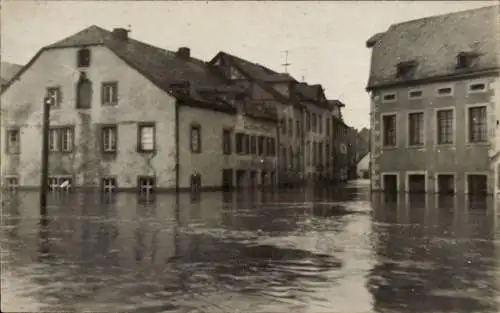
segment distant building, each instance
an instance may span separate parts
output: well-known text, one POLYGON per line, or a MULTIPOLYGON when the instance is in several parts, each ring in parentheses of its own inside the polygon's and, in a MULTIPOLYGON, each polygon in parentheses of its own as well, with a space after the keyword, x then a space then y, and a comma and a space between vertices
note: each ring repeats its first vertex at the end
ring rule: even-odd
POLYGON ((367 41, 367 45, 372 51, 370 75, 367 88, 371 96, 371 124, 372 190, 396 190, 410 192, 427 192, 481 194, 498 192, 500 183, 500 144, 499 111, 500 107, 499 54, 499 39, 498 25, 499 5, 425 18, 392 25, 386 32, 377 34, 367 41))
POLYGON ((369 174, 370 168, 370 153, 366 153, 365 155, 361 157, 357 164, 357 170, 356 168, 357 173, 357 177, 360 178, 366 179, 369 178, 370 172, 369 174))
POLYGON ((43 99, 47 96, 52 100, 49 143, 49 186, 54 187, 67 180, 72 186, 100 188, 104 190, 137 190, 142 193, 150 193, 155 191, 188 189, 194 186, 204 189, 214 189, 275 184, 277 167, 277 111, 261 103, 251 106, 252 98, 242 88, 204 62, 192 57, 188 48, 179 48, 177 52, 168 51, 134 40, 125 29, 115 29, 111 32, 92 25, 76 34, 41 49, 19 73, 8 82, 2 94, 2 121, 1 125, 2 151, 1 173, 7 186, 38 187, 40 183, 41 120, 43 99))

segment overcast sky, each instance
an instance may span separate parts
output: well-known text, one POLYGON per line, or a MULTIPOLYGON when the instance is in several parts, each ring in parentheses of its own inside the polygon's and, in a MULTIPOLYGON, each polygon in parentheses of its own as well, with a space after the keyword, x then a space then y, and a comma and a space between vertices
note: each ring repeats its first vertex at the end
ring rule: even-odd
POLYGON ((24 64, 41 48, 93 24, 108 29, 131 26, 133 38, 167 49, 175 50, 180 46, 190 46, 193 56, 206 60, 211 59, 218 51, 222 50, 267 66, 277 71, 284 71, 285 50, 289 50, 289 73, 299 80, 303 78, 310 84, 323 84, 327 97, 338 99, 346 103, 344 116, 348 124, 358 128, 369 126, 369 99, 365 89, 369 71, 370 51, 365 46, 365 41, 374 34, 385 30, 393 23, 444 13, 491 5, 496 1, 432 1, 342 2, 336 1, 312 2, 182 2, 158 1, 154 2, 82 1, 32 1, 4 0, 2 4, 1 58, 5 62, 24 64))

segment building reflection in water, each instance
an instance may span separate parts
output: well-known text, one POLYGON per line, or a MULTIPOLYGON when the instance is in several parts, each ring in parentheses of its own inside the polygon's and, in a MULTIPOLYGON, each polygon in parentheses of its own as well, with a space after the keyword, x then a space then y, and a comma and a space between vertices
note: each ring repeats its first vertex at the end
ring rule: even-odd
POLYGON ((499 312, 494 300, 499 290, 495 278, 498 274, 497 252, 495 246, 494 199, 470 199, 464 196, 412 195, 401 195, 388 201, 386 195, 380 194, 372 197, 374 235, 377 234, 376 247, 377 261, 368 278, 367 287, 373 295, 375 312, 410 312, 414 313, 437 312, 499 312), (398 214, 394 214, 395 206, 398 214))

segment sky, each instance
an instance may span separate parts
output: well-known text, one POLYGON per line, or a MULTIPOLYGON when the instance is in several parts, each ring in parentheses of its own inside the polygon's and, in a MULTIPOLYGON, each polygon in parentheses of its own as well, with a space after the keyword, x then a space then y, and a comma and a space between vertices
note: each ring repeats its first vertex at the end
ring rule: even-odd
POLYGON ((370 51, 364 44, 375 33, 385 31, 392 24, 428 16, 464 10, 495 4, 496 1, 292 1, 277 2, 209 1, 178 2, 168 1, 33 1, 3 0, 1 14, 1 62, 25 64, 43 47, 77 32, 91 25, 97 25, 109 30, 118 27, 131 27, 130 37, 165 49, 174 50, 181 46, 189 46, 193 56, 208 61, 221 50, 266 66, 278 72, 285 72, 284 63, 291 63, 286 70, 298 80, 313 84, 322 84, 329 99, 338 99, 347 105, 342 113, 347 124, 356 128, 369 127, 369 96, 365 90, 370 67, 370 51), (287 50, 288 62, 284 61, 287 50))

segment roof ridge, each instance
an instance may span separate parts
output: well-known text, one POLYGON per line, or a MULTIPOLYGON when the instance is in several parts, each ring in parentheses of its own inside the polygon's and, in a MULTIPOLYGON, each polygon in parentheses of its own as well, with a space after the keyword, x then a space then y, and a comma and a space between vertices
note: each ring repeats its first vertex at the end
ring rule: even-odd
POLYGON ((455 16, 457 15, 469 13, 475 11, 488 10, 492 9, 496 7, 500 10, 500 5, 489 5, 491 6, 487 6, 471 9, 457 11, 439 14, 424 17, 405 21, 397 23, 391 24, 390 28, 397 27, 402 25, 409 24, 426 20, 430 20, 439 18, 447 16, 455 16))

